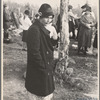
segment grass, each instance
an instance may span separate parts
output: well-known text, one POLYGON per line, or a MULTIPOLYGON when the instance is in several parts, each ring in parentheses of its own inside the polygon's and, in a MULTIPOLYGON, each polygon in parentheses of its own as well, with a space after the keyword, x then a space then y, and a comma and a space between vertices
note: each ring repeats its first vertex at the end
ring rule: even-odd
MULTIPOLYGON (((70 62, 69 64, 69 68, 73 68, 73 74, 71 75, 72 79, 78 80, 72 83, 77 84, 75 85, 68 84, 68 82, 62 87, 58 84, 56 82, 56 88, 54 92, 54 100, 87 100, 91 97, 93 98, 97 98, 98 85, 97 83, 98 79, 97 68, 97 56, 89 55, 85 56, 81 55, 77 55, 77 49, 72 47, 72 44, 76 44, 77 46, 77 41, 71 40, 70 46, 69 57, 75 61, 75 63, 70 62)), ((22 50, 22 45, 21 36, 15 36, 14 34, 13 39, 13 43, 7 44, 4 43, 3 46, 3 94, 3 100, 28 100, 27 96, 27 92, 24 86, 24 82, 25 82, 23 78, 23 74, 26 69, 27 61, 27 52, 23 51, 22 50)), ((98 99, 93 99, 96 100, 98 99)))

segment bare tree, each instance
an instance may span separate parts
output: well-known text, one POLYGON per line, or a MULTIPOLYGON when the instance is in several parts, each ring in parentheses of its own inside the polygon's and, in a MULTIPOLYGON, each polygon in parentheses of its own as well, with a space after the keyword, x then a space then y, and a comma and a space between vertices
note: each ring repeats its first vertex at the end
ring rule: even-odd
POLYGON ((61 59, 65 59, 65 66, 67 67, 68 66, 67 61, 68 54, 69 44, 69 33, 68 20, 68 1, 70 0, 61 0, 61 2, 60 6, 61 4, 60 9, 60 16, 61 26, 61 30, 60 31, 61 35, 60 48, 59 47, 60 51, 60 57, 61 59))
POLYGON ((72 71, 72 70, 68 68, 69 58, 68 56, 69 52, 69 41, 70 43, 69 37, 69 33, 68 18, 68 8, 69 0, 61 0, 60 5, 60 22, 61 28, 60 32, 61 36, 60 38, 59 51, 58 49, 59 53, 59 60, 57 64, 56 70, 56 74, 58 78, 58 81, 59 79, 62 84, 63 80, 66 80, 66 77, 67 79, 69 75, 72 71))

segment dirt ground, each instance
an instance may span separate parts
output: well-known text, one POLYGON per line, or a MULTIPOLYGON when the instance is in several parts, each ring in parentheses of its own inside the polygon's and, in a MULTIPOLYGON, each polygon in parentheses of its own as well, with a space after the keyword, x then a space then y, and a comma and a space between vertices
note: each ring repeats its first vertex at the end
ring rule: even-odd
MULTIPOLYGON (((54 92, 54 100, 99 100, 97 99, 98 93, 98 79, 97 74, 98 76, 97 63, 97 56, 91 55, 84 56, 82 55, 77 55, 77 48, 76 48, 71 45, 77 45, 77 41, 71 40, 70 46, 69 57, 71 57, 72 61, 69 63, 69 67, 72 68, 73 68, 73 72, 72 76, 73 78, 78 80, 78 82, 77 86, 73 86, 69 84, 66 83, 65 86, 61 87, 60 85, 56 83, 56 88, 54 92), (74 64, 73 62, 74 60, 74 64)), ((4 43, 3 46, 3 100, 29 100, 27 96, 27 92, 24 86, 24 83, 25 81, 23 77, 23 74, 26 69, 27 59, 27 53, 26 51, 22 51, 22 44, 21 37, 20 35, 18 36, 13 36, 13 42, 9 44, 4 43)))

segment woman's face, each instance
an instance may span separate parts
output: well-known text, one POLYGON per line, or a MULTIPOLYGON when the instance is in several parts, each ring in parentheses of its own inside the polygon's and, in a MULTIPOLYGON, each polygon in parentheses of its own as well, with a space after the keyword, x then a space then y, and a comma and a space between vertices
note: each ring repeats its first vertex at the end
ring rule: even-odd
POLYGON ((53 16, 49 16, 45 18, 40 18, 40 21, 44 26, 51 23, 53 19, 53 16))
POLYGON ((89 15, 92 13, 90 11, 86 11, 86 14, 89 15))

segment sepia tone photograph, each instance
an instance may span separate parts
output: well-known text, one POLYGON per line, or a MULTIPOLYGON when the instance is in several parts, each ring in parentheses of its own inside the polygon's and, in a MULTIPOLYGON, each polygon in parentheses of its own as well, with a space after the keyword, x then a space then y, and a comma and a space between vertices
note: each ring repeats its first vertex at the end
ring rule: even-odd
POLYGON ((1 72, 2 84, 1 82, 2 87, 1 100, 99 100, 99 33, 99 4, 99 0, 41 0, 1 0, 2 5, 1 18, 2 23, 1 27, 2 35, 1 33, 2 49, 2 63, 1 72))

